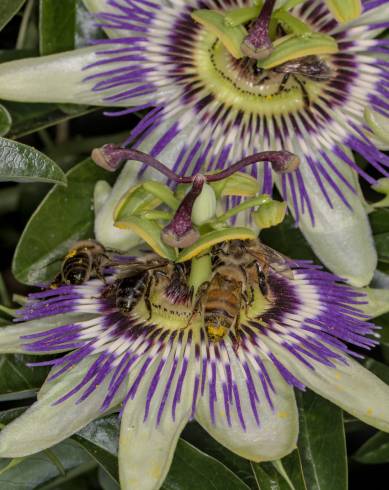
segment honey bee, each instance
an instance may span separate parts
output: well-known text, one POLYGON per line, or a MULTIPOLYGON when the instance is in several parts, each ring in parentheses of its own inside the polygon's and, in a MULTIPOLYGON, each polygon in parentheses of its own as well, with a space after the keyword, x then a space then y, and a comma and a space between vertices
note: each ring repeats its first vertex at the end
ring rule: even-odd
POLYGON ((317 82, 325 82, 330 80, 332 76, 332 71, 326 62, 316 55, 311 55, 288 61, 271 69, 266 76, 260 79, 257 83, 258 86, 270 78, 269 74, 274 73, 283 75, 283 76, 278 88, 278 92, 284 90, 289 79, 292 77, 300 87, 302 93, 304 104, 306 107, 310 106, 310 98, 304 83, 299 77, 302 76, 317 82))
POLYGON ((239 347, 239 334, 240 314, 243 306, 246 310, 254 303, 255 293, 255 287, 259 288, 264 297, 268 297, 270 292, 268 277, 270 269, 293 280, 293 274, 287 258, 263 244, 258 240, 245 241, 241 240, 233 240, 213 247, 211 253, 213 265, 213 270, 210 280, 202 285, 198 291, 193 315, 202 310, 204 317, 204 323, 208 338, 212 342, 219 342, 231 332, 234 336, 234 348, 239 347))
POLYGON ((154 254, 150 254, 144 258, 135 260, 120 268, 117 278, 112 284, 108 286, 104 295, 106 297, 113 297, 117 308, 123 315, 130 315, 138 304, 143 298, 146 309, 149 315, 148 320, 152 318, 152 309, 151 296, 153 289, 161 283, 163 283, 162 293, 165 299, 173 304, 186 303, 191 299, 191 293, 187 285, 187 275, 186 268, 181 265, 173 263, 154 254))
POLYGON ((108 258, 102 245, 93 240, 84 240, 75 243, 66 255, 62 263, 61 270, 50 287, 57 287, 62 284, 71 285, 80 285, 86 282, 93 276, 103 279, 102 270, 108 258))

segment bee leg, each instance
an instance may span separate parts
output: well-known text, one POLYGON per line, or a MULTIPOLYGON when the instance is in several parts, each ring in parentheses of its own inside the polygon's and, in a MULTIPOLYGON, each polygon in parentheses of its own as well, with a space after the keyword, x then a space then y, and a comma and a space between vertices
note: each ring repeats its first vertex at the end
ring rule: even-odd
POLYGON ((296 76, 294 76, 294 78, 300 87, 302 94, 304 105, 304 107, 310 107, 311 103, 310 98, 304 83, 296 76))
MULTIPOLYGON (((243 293, 241 290, 241 299, 238 312, 235 319, 234 324, 235 337, 233 341, 233 349, 236 354, 241 344, 240 325, 240 315, 243 293)), ((241 288, 242 290, 242 286, 241 284, 241 288)))
POLYGON ((279 86, 279 92, 283 91, 290 77, 290 74, 288 73, 286 73, 283 78, 279 86))
POLYGON ((199 313, 202 307, 204 294, 206 293, 210 285, 210 281, 207 281, 202 284, 199 288, 196 294, 195 300, 191 315, 189 319, 185 328, 188 328, 195 315, 199 313))
POLYGON ((144 295, 144 299, 145 305, 149 315, 146 321, 150 321, 152 317, 152 307, 150 298, 150 294, 152 286, 154 283, 155 278, 155 274, 149 274, 148 281, 146 287, 146 289, 144 295))

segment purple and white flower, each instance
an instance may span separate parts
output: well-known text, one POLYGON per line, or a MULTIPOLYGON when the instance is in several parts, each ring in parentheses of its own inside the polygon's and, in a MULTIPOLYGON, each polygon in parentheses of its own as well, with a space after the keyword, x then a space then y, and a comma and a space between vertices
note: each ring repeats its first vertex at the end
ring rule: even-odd
MULTIPOLYGON (((389 4, 384 0, 363 0, 363 14, 357 19, 341 25, 335 20, 323 0, 308 0, 297 5, 290 12, 311 27, 313 31, 331 35, 338 43, 339 53, 324 56, 333 74, 329 81, 304 80, 310 103, 306 103, 299 83, 292 77, 283 88, 279 88, 279 75, 272 73, 259 83, 249 59, 235 60, 223 49, 215 49, 215 39, 201 26, 193 21, 190 14, 197 8, 223 10, 251 5, 252 1, 180 0, 83 0, 91 12, 99 12, 97 18, 109 37, 96 45, 61 54, 6 63, 0 66, 0 99, 69 102, 124 107, 123 114, 142 108, 151 109, 130 135, 129 141, 135 141, 140 149, 157 157, 182 173, 219 169, 248 154, 267 149, 287 149, 297 154, 303 162, 296 174, 282 177, 273 176, 269 167, 258 173, 264 192, 271 192, 274 180, 315 252, 329 268, 356 285, 369 283, 376 264, 376 257, 357 174, 372 184, 374 179, 354 162, 353 152, 362 156, 382 175, 387 175, 388 159, 377 147, 377 141, 365 123, 364 112, 367 107, 388 120, 388 40, 375 38, 388 24, 389 4)), ((107 245, 125 250, 131 245, 131 234, 112 226, 112 212, 118 201, 138 175, 132 165, 127 165, 97 218, 96 231, 98 238, 107 245)))
POLYGON ((0 457, 22 457, 47 448, 66 438, 110 410, 121 408, 121 426, 119 458, 122 489, 158 489, 166 477, 180 433, 188 421, 194 418, 219 442, 241 456, 255 461, 280 459, 296 447, 298 432, 298 417, 294 389, 310 388, 370 425, 389 432, 389 389, 385 384, 354 360, 350 345, 368 349, 375 345, 375 326, 366 320, 360 309, 366 301, 365 295, 341 283, 338 278, 305 261, 293 264, 294 280, 272 271, 269 276, 270 300, 257 298, 256 314, 249 318, 243 314, 239 330, 241 339, 237 349, 232 332, 218 342, 209 341, 201 317, 187 324, 189 308, 179 295, 151 295, 152 317, 147 314, 143 299, 128 316, 119 311, 114 300, 106 293, 113 276, 106 278, 107 283, 94 279, 80 286, 64 286, 32 294, 20 314, 23 322, 0 330, 0 351, 5 352, 55 354, 54 360, 42 362, 53 366, 50 375, 38 394, 38 399, 27 411, 0 432, 0 457))

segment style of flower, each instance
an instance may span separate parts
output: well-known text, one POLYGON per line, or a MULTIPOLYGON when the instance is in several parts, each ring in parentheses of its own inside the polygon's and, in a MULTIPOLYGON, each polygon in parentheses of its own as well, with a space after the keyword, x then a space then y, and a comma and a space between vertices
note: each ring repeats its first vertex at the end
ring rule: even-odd
MULTIPOLYGON (((288 77, 275 69, 259 70, 255 60, 248 58, 237 59, 202 25, 193 20, 192 14, 201 8, 226 13, 237 7, 251 6, 251 2, 188 1, 84 0, 87 7, 94 12, 110 38, 99 42, 95 46, 57 55, 5 63, 0 68, 0 97, 5 99, 86 103, 132 107, 121 112, 125 114, 140 109, 153 108, 134 129, 128 141, 135 141, 139 148, 167 162, 177 172, 186 174, 223 168, 231 162, 260 149, 287 149, 297 154, 303 163, 293 175, 274 178, 269 166, 258 173, 264 192, 270 193, 274 180, 315 252, 329 268, 357 285, 368 284, 376 264, 376 257, 357 179, 357 173, 371 183, 374 179, 355 163, 352 151, 360 154, 380 173, 387 175, 388 158, 378 150, 362 116, 367 105, 384 117, 388 117, 387 88, 387 39, 374 39, 388 24, 388 3, 384 1, 363 1, 363 13, 358 19, 340 25, 322 0, 310 0, 299 3, 288 12, 314 32, 329 35, 337 42, 338 52, 320 57, 329 71, 324 79, 295 73, 288 77), (45 91, 40 90, 44 79, 45 91)), ((133 167, 127 165, 97 219, 96 234, 107 246, 128 249, 129 233, 112 227, 112 211, 131 180, 136 177, 133 167)))
MULTIPOLYGON (((144 294, 132 310, 124 313, 115 288, 116 275, 109 275, 104 280, 92 279, 81 285, 63 285, 30 295, 28 302, 19 313, 22 323, 0 329, 0 348, 2 352, 56 354, 55 359, 38 363, 53 366, 50 375, 38 394, 38 401, 0 432, 0 457, 20 457, 35 453, 58 443, 108 411, 121 406, 121 426, 119 456, 121 487, 125 489, 141 488, 145 490, 160 488, 169 469, 179 435, 188 421, 194 418, 219 442, 241 456, 254 461, 274 460, 283 457, 295 448, 298 434, 298 416, 293 389, 310 388, 370 425, 389 432, 389 389, 385 384, 354 360, 348 345, 368 348, 375 345, 373 324, 367 322, 358 308, 365 302, 364 295, 341 283, 338 278, 305 261, 292 262, 293 278, 273 270, 269 271, 266 298, 256 286, 255 300, 246 313, 243 309, 238 331, 230 330, 220 341, 210 340, 202 315, 193 316, 185 281, 176 282, 173 272, 177 266, 171 263, 153 269, 152 276, 158 277, 150 291, 151 317, 144 294)), ((131 269, 138 259, 122 258, 121 262, 131 269)))

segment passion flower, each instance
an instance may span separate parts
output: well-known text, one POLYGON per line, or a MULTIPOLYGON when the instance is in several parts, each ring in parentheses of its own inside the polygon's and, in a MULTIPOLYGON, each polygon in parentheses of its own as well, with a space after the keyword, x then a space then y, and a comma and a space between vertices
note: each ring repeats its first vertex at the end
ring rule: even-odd
MULTIPOLYGON (((255 461, 280 459, 296 447, 298 432, 298 417, 294 389, 310 388, 370 425, 389 432, 389 389, 385 384, 354 360, 350 345, 366 348, 375 345, 373 324, 369 323, 358 308, 366 302, 365 295, 340 282, 338 278, 305 261, 291 262, 291 276, 272 268, 267 275, 265 296, 257 283, 250 308, 242 308, 238 325, 216 338, 201 311, 193 316, 190 265, 180 266, 165 261, 161 267, 149 271, 150 277, 158 277, 130 308, 125 288, 117 288, 124 276, 107 275, 104 280, 92 279, 81 285, 66 285, 31 294, 27 303, 19 313, 19 324, 2 328, 0 332, 0 351, 10 353, 55 354, 55 359, 40 363, 52 366, 49 377, 39 392, 37 402, 0 432, 0 457, 23 457, 51 447, 110 410, 121 410, 121 427, 119 451, 121 489, 157 490, 162 484, 169 469, 179 435, 188 421, 194 418, 219 442, 241 456, 255 461), (172 273, 181 267, 178 276, 172 273)), ((122 257, 120 262, 129 270, 137 265, 137 259, 122 257)), ((131 275, 131 282, 137 282, 141 276, 131 275)))
MULTIPOLYGON (((140 149, 168 163, 176 172, 184 174, 221 169, 246 155, 262 150, 289 150, 301 157, 302 165, 293 175, 274 177, 268 165, 263 171, 251 170, 260 180, 264 193, 270 193, 274 180, 315 252, 327 266, 357 285, 367 284, 377 263, 357 178, 358 174, 372 184, 375 180, 355 163, 353 153, 361 154, 382 176, 387 177, 388 158, 376 148, 376 137, 365 124, 364 113, 366 106, 386 119, 388 115, 387 90, 387 39, 374 39, 388 24, 388 3, 383 0, 361 2, 350 0, 345 9, 342 2, 320 0, 252 3, 248 0, 225 2, 189 0, 177 2, 85 0, 110 38, 98 42, 95 46, 53 56, 4 63, 0 68, 0 97, 4 99, 90 103, 128 108, 116 114, 153 107, 129 136, 128 142, 135 141, 140 149), (259 59, 239 54, 243 44, 261 42, 266 38, 268 46, 268 58, 259 59), (198 22, 204 10, 216 15, 212 22, 198 22), (259 38, 254 29, 259 25, 264 33, 259 38), (313 56, 312 61, 306 65, 307 56, 313 56)), ((98 216, 95 229, 106 245, 126 250, 129 235, 112 227, 113 210, 135 173, 132 166, 125 169, 98 216)))

